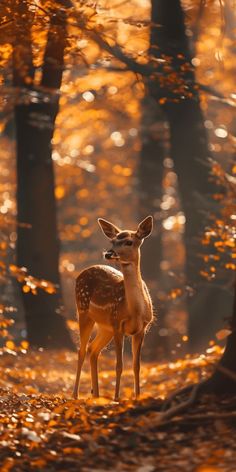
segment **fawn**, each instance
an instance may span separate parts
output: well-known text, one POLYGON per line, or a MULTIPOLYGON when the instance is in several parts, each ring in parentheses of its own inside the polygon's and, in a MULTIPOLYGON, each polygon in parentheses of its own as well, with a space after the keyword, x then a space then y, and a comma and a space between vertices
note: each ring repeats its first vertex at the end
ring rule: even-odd
POLYGON ((82 366, 84 361, 88 342, 95 323, 98 327, 96 336, 89 346, 91 373, 92 393, 94 397, 98 397, 99 393, 97 363, 98 357, 102 349, 114 338, 116 354, 116 376, 115 401, 119 399, 120 381, 123 365, 123 344, 125 335, 132 335, 132 345, 135 398, 140 394, 140 380, 139 382, 141 348, 145 332, 148 326, 152 322, 153 316, 152 302, 146 285, 141 276, 140 267, 140 248, 144 239, 151 234, 153 226, 153 218, 148 215, 138 226, 137 231, 122 230, 106 220, 99 218, 98 222, 103 232, 112 244, 112 248, 104 253, 104 257, 108 260, 114 260, 119 261, 121 272, 107 265, 94 265, 82 271, 76 281, 76 300, 79 320, 80 338, 80 347, 78 354, 77 372, 73 395, 77 399, 82 366))

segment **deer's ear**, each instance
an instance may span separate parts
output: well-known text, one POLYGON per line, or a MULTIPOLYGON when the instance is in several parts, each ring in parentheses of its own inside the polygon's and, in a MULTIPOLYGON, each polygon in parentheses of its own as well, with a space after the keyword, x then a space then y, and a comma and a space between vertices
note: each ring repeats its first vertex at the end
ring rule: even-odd
POLYGON ((98 219, 98 224, 99 224, 103 232, 108 239, 112 239, 117 236, 118 232, 119 234, 121 230, 117 227, 108 221, 101 218, 98 219))
POLYGON ((136 231, 136 235, 139 239, 143 239, 149 236, 151 233, 153 229, 153 217, 151 216, 147 216, 138 226, 137 233, 136 231))

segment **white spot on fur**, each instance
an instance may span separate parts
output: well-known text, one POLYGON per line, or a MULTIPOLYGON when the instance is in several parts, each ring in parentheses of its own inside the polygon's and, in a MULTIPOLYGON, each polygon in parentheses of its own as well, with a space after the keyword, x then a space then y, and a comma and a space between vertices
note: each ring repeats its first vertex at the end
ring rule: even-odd
POLYGON ((100 305, 95 303, 91 301, 90 300, 90 305, 91 305, 95 308, 103 310, 105 310, 113 305, 113 303, 108 303, 104 305, 100 305))

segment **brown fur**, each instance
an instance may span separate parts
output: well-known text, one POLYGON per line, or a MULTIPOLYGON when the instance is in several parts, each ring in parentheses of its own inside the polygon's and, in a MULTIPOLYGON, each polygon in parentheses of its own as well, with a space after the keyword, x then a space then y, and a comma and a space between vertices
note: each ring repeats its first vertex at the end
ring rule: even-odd
POLYGON ((120 262, 121 272, 106 265, 94 265, 81 272, 76 281, 76 300, 79 318, 81 343, 78 358, 77 374, 74 392, 74 396, 77 397, 80 375, 89 339, 94 323, 98 328, 97 336, 90 345, 90 350, 92 389, 94 396, 99 396, 97 365, 97 359, 100 352, 110 341, 114 337, 116 349, 117 363, 116 370, 117 374, 116 391, 115 398, 119 397, 120 378, 122 369, 123 347, 123 335, 131 335, 133 353, 136 397, 139 393, 139 376, 141 347, 146 330, 153 318, 152 302, 146 285, 141 276, 140 269, 140 247, 144 238, 150 234, 152 229, 152 217, 147 217, 138 227, 137 231, 121 231, 115 226, 104 220, 98 220, 104 233, 112 243, 113 249, 108 251, 109 255, 120 262))

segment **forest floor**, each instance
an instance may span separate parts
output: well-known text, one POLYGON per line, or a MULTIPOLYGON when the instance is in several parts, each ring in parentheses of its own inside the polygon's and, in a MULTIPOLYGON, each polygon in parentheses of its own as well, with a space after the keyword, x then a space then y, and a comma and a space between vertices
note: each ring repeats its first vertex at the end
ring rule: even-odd
POLYGON ((213 345, 204 356, 189 357, 166 364, 142 363, 142 394, 139 401, 132 400, 132 388, 133 382, 130 358, 126 358, 126 368, 122 377, 121 402, 114 402, 112 398, 115 380, 113 352, 104 353, 100 360, 100 374, 101 398, 96 400, 90 398, 90 380, 88 360, 83 370, 80 399, 75 401, 71 398, 76 366, 76 354, 68 352, 27 351, 23 349, 17 351, 12 347, 1 350, 0 380, 0 472, 62 471, 71 472, 109 471, 166 472, 215 472, 219 471, 236 472, 236 398, 215 398, 204 396, 192 407, 180 414, 164 422, 160 422, 160 409, 165 398, 173 391, 209 375, 221 352, 221 348, 213 345))

